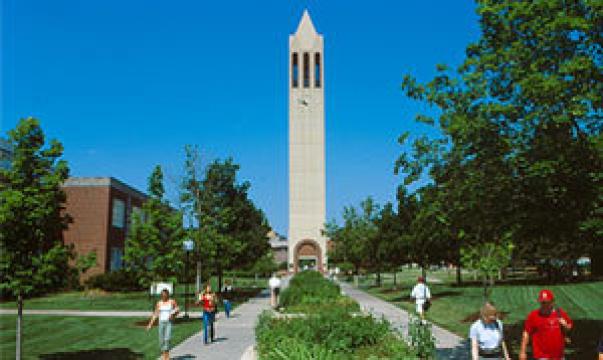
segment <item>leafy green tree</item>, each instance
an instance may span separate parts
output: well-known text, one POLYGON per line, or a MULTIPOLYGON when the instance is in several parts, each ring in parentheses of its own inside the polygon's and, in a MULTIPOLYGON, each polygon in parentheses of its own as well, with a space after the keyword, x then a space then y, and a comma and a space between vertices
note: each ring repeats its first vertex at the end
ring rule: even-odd
POLYGON ((75 261, 75 267, 79 274, 84 274, 91 268, 97 265, 97 256, 96 251, 91 251, 86 254, 77 254, 75 261))
POLYGON ((186 236, 183 226, 183 217, 182 212, 173 209, 164 197, 163 174, 161 167, 157 164, 149 178, 148 189, 149 197, 142 206, 140 213, 134 213, 132 219, 132 226, 127 236, 125 248, 124 260, 128 269, 137 273, 141 285, 148 286, 151 282, 160 280, 175 282, 184 264, 183 242, 186 236))
POLYGON ((46 146, 45 136, 38 120, 31 117, 20 121, 16 127, 8 132, 9 140, 15 150, 11 169, 6 170, 0 169, 0 291, 4 294, 18 297, 17 334, 17 359, 21 357, 22 310, 25 297, 58 289, 66 285, 71 273, 67 262, 73 257, 69 247, 65 246, 62 239, 62 231, 67 228, 70 218, 64 211, 65 194, 60 187, 68 177, 68 164, 60 159, 64 150, 60 142, 53 140, 46 146))
POLYGON ((345 206, 343 212, 343 225, 339 226, 333 219, 325 225, 325 235, 334 242, 333 248, 330 252, 330 260, 340 263, 349 263, 353 265, 355 274, 358 274, 361 267, 369 267, 376 262, 370 259, 370 253, 377 253, 379 247, 374 244, 378 230, 374 222, 377 215, 378 208, 372 199, 369 197, 361 203, 359 209, 352 206, 345 206))
POLYGON ((396 285, 396 271, 403 262, 406 254, 401 238, 402 233, 401 224, 392 204, 393 203, 387 202, 380 211, 376 220, 377 232, 377 237, 379 245, 379 260, 382 262, 376 270, 378 272, 383 268, 394 272, 394 285, 396 285))
MULTIPOLYGON (((596 214, 600 212, 602 158, 594 140, 600 137, 603 107, 603 73, 600 59, 602 6, 599 2, 586 0, 571 2, 556 0, 516 1, 478 0, 477 7, 482 33, 478 41, 468 46, 466 60, 454 73, 445 66, 438 66, 438 76, 423 85, 410 76, 405 77, 403 87, 409 97, 426 102, 438 109, 437 119, 426 115, 417 115, 417 121, 435 126, 443 136, 439 138, 420 137, 414 141, 412 152, 400 157, 395 169, 405 174, 406 183, 414 182, 425 172, 429 172, 435 184, 434 197, 439 199, 445 226, 457 248, 494 241, 498 243, 511 232, 517 247, 515 255, 528 261, 532 258, 559 259, 572 264, 578 256, 595 253, 596 235, 596 214)), ((409 137, 406 133, 400 139, 404 142, 409 137)))
POLYGON ((463 264, 466 268, 477 271, 482 279, 484 294, 484 300, 489 301, 492 286, 494 286, 496 276, 502 269, 507 267, 510 263, 514 246, 509 240, 500 244, 489 242, 461 249, 462 259, 463 264))
POLYGON ((218 285, 221 290, 224 271, 249 267, 258 260, 257 254, 266 254, 269 249, 267 234, 270 228, 264 213, 249 199, 248 192, 251 184, 247 182, 239 183, 236 178, 239 167, 231 158, 224 161, 216 160, 206 168, 204 176, 200 181, 191 175, 190 171, 184 186, 182 198, 188 205, 197 220, 198 232, 197 242, 202 263, 218 276, 218 285))

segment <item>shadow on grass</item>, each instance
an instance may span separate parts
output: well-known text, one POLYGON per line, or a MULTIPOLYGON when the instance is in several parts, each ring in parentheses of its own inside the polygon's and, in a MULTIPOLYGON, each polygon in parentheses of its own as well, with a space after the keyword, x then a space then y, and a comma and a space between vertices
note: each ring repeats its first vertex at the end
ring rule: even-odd
MULTIPOLYGON (((560 279, 549 280, 545 278, 537 277, 532 277, 528 278, 517 278, 501 280, 496 280, 496 286, 513 286, 532 285, 543 286, 560 285, 584 283, 589 283, 598 282, 602 280, 601 278, 595 277, 588 278, 580 277, 558 280, 560 279)), ((477 280, 464 279, 461 285, 454 282, 446 284, 454 288, 471 288, 475 287, 482 288, 483 284, 481 281, 477 280)))
POLYGON ((76 360, 80 359, 99 360, 112 360, 116 359, 125 360, 136 360, 145 358, 143 354, 134 352, 127 348, 117 348, 113 349, 97 349, 55 353, 49 354, 41 354, 38 359, 49 360, 76 360))
MULTIPOLYGON (((597 355, 596 350, 599 338, 603 332, 603 320, 579 319, 574 319, 574 327, 569 336, 571 340, 570 344, 566 346, 566 359, 570 360, 595 359, 597 355)), ((512 358, 517 358, 523 329, 523 321, 522 323, 505 326, 505 336, 512 350, 512 358)))

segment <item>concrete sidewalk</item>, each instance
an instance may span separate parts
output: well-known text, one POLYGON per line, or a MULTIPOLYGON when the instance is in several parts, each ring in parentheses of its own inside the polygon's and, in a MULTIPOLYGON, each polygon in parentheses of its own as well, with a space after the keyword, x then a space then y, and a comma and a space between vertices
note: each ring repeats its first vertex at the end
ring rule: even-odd
MULTIPOLYGON (((255 343, 255 327, 258 316, 262 311, 270 308, 270 298, 268 290, 263 290, 262 293, 234 309, 229 319, 225 318, 224 314, 220 313, 221 316, 215 325, 216 337, 217 341, 209 345, 203 345, 203 335, 202 331, 194 335, 181 343, 173 349, 170 353, 171 358, 180 360, 197 359, 228 360, 238 360, 245 356, 253 358, 253 346, 255 343)), ((199 325, 200 329, 202 325, 201 319, 199 325)))
MULTIPOLYGON (((349 296, 358 302, 362 309, 370 313, 377 318, 383 317, 389 321, 393 327, 406 336, 408 333, 409 315, 407 311, 401 309, 392 304, 378 298, 354 287, 351 284, 340 282, 340 285, 345 295, 349 296)), ((437 355, 438 359, 460 359, 465 360, 470 358, 469 353, 469 349, 467 340, 460 337, 454 333, 432 324, 432 332, 436 339, 437 355)))

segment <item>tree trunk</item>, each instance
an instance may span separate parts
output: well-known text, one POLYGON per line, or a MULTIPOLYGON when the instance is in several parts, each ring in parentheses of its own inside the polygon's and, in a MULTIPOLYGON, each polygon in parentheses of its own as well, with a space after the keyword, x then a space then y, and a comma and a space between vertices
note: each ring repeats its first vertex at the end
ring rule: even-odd
POLYGON ((422 277, 423 277, 425 281, 426 279, 426 271, 425 266, 421 266, 422 273, 422 277))
POLYGON ((456 281, 458 286, 462 285, 462 271, 461 267, 460 262, 459 262, 456 268, 456 281))
POLYGON ((17 318, 16 341, 16 360, 21 360, 22 342, 22 334, 23 302, 23 298, 21 293, 19 293, 18 298, 18 314, 17 318))
POLYGON ((379 270, 378 270, 376 274, 376 286, 379 287, 381 286, 381 274, 379 270))
POLYGON ((397 272, 398 271, 394 270, 393 277, 393 285, 395 289, 397 286, 397 272))

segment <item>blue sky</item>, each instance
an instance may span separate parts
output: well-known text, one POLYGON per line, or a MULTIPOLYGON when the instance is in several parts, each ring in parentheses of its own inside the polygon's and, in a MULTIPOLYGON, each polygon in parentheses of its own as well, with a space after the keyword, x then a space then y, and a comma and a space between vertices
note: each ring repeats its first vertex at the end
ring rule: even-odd
POLYGON ((327 218, 339 218, 344 205, 356 204, 370 194, 380 203, 395 199, 395 189, 402 179, 393 175, 393 163, 403 149, 395 142, 402 132, 423 133, 426 129, 414 123, 414 115, 429 108, 406 99, 400 88, 402 77, 408 72, 425 81, 434 75, 436 63, 458 65, 463 59, 465 46, 478 37, 479 29, 472 0, 391 1, 306 1, 284 0, 254 1, 193 1, 105 0, 101 1, 57 0, 2 0, 2 26, 0 130, 1 137, 23 117, 38 116, 48 136, 62 141, 73 176, 113 176, 144 191, 150 170, 157 164, 163 165, 171 197, 175 198, 175 184, 182 173, 184 144, 199 144, 204 161, 231 156, 241 165, 241 179, 252 182, 251 195, 277 231, 286 234, 288 201, 287 158, 287 73, 288 35, 295 30, 304 8, 308 8, 316 28, 325 38, 325 73, 327 184, 327 218))

